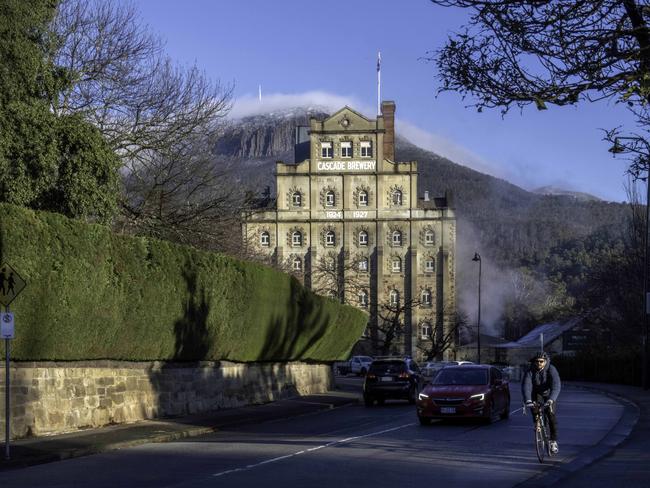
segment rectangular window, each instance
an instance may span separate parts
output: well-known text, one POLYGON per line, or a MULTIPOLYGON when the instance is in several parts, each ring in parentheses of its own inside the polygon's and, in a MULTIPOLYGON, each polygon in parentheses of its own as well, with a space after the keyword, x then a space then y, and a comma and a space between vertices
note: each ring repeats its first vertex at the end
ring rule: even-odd
POLYGON ((341 143, 341 157, 344 158, 351 158, 352 156, 352 142, 346 141, 342 142, 341 143))
POLYGON ((372 149, 372 142, 368 141, 361 141, 360 145, 361 153, 361 157, 371 157, 373 156, 372 149))
POLYGON ((433 273, 434 271, 434 263, 433 259, 429 259, 425 260, 425 272, 428 273, 433 273))
POLYGON ((322 142, 321 145, 321 157, 324 158, 332 158, 332 143, 330 142, 322 142))

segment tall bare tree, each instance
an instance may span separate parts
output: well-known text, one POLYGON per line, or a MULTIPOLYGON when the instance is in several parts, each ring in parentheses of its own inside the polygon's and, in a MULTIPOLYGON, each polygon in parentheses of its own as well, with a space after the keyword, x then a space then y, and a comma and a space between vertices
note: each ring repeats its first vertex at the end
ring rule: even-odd
MULTIPOLYGON (((513 106, 522 108, 532 103, 541 110, 552 104, 561 106, 604 99, 627 104, 641 123, 648 121, 646 108, 650 98, 650 32, 648 28, 650 6, 647 0, 431 0, 434 4, 468 9, 471 13, 468 23, 459 33, 451 36, 444 47, 432 53, 430 60, 436 63, 442 84, 441 91, 456 91, 473 97, 470 104, 478 109, 499 107, 504 114, 513 106)), ((642 148, 645 157, 638 160, 643 169, 647 169, 648 147, 645 143, 642 148)), ((647 133, 637 137, 647 139, 647 133)))
POLYGON ((141 21, 134 7, 110 0, 61 0, 53 26, 53 62, 64 70, 71 83, 51 103, 54 112, 81 114, 99 129, 122 160, 125 188, 123 228, 178 241, 216 247, 225 246, 241 204, 239 187, 228 180, 229 170, 216 161, 211 152, 222 128, 222 120, 229 112, 233 88, 210 79, 196 66, 186 68, 175 65, 164 53, 163 44, 141 21))
POLYGON ((457 344, 459 336, 468 330, 468 320, 466 315, 458 311, 451 312, 445 311, 443 320, 438 321, 438 324, 429 328, 429 332, 425 340, 418 343, 417 347, 426 361, 430 361, 442 357, 443 353, 457 344))

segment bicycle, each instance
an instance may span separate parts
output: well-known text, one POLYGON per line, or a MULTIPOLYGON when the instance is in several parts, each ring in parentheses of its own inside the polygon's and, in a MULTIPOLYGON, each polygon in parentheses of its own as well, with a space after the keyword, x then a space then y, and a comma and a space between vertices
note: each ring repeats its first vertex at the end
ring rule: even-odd
MULTIPOLYGON (((537 456, 540 463, 543 463, 545 457, 547 454, 550 458, 556 454, 551 451, 550 444, 550 438, 549 429, 545 405, 542 403, 535 403, 531 410, 535 418, 534 428, 535 438, 535 444, 537 456)), ((525 413, 527 409, 524 404, 523 413, 525 413)))

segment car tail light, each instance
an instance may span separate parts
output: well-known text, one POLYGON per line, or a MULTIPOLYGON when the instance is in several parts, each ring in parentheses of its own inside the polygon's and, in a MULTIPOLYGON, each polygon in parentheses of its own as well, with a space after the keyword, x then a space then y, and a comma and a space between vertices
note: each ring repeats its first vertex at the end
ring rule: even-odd
POLYGON ((366 376, 367 379, 376 379, 376 375, 371 373, 368 373, 366 376))
POLYGON ((403 379, 407 379, 409 378, 409 374, 405 372, 404 372, 399 375, 399 378, 403 379))

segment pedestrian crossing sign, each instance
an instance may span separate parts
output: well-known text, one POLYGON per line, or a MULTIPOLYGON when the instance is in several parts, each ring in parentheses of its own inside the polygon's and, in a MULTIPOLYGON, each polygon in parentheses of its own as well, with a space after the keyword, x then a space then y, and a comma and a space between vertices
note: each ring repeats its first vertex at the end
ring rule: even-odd
POLYGON ((0 305, 8 306, 14 299, 25 287, 26 283, 12 266, 6 262, 3 262, 0 266, 0 305))

